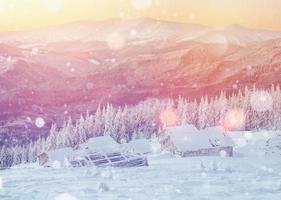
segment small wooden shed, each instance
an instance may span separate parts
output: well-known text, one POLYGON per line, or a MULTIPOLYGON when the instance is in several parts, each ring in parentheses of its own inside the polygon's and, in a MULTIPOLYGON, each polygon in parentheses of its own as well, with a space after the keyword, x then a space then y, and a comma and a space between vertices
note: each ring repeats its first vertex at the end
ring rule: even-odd
POLYGON ((49 160, 49 157, 47 153, 45 152, 44 152, 38 155, 38 161, 40 166, 44 166, 49 160))

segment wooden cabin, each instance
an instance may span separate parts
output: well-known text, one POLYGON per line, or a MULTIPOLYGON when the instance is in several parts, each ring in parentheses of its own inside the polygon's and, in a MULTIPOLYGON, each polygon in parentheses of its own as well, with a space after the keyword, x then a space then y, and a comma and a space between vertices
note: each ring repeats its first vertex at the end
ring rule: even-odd
POLYGON ((232 140, 223 129, 222 127, 213 127, 202 130, 198 130, 197 128, 192 125, 183 125, 185 126, 169 127, 163 130, 159 135, 159 141, 161 145, 161 148, 183 157, 202 156, 228 156, 233 157, 233 148, 234 144, 232 140))

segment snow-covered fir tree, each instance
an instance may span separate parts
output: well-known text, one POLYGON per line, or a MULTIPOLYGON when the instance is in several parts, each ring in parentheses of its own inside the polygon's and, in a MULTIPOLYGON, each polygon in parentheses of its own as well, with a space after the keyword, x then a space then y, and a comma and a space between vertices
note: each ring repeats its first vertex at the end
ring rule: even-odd
POLYGON ((103 107, 99 106, 95 112, 88 112, 83 116, 76 120, 69 118, 60 126, 53 124, 48 137, 39 139, 23 146, 8 147, 2 146, 0 152, 0 167, 6 167, 17 164, 28 162, 34 162, 39 154, 45 151, 65 147, 73 147, 88 140, 90 138, 105 135, 109 135, 114 138, 117 142, 129 141, 135 138, 149 138, 156 135, 161 129, 163 125, 159 116, 163 110, 172 109, 177 114, 177 122, 173 125, 192 124, 201 129, 212 126, 223 126, 228 111, 235 110, 242 110, 244 120, 239 129, 242 130, 259 130, 263 129, 270 130, 281 130, 281 93, 280 86, 273 86, 267 90, 249 89, 246 87, 243 91, 239 91, 235 94, 228 96, 223 92, 219 95, 215 97, 202 97, 200 101, 196 100, 191 100, 180 97, 176 100, 172 99, 166 99, 162 100, 156 99, 149 99, 134 106, 114 107, 110 103, 103 107))

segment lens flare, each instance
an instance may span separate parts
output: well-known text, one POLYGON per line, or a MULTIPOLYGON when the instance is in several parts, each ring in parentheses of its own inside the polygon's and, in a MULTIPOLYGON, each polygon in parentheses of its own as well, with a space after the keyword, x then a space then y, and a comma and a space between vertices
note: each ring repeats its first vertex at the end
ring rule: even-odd
POLYGON ((229 130, 234 131, 232 130, 237 130, 241 129, 244 124, 245 120, 245 116, 243 110, 241 109, 235 109, 233 110, 229 110, 226 114, 224 120, 224 128, 225 130, 229 130))
POLYGON ((38 128, 40 128, 44 127, 45 123, 45 120, 43 118, 39 117, 37 119, 36 117, 35 124, 38 128))
POLYGON ((176 111, 173 109, 165 109, 167 110, 163 110, 160 114, 160 118, 161 122, 164 126, 172 126, 176 125, 177 121, 178 121, 178 117, 176 111))

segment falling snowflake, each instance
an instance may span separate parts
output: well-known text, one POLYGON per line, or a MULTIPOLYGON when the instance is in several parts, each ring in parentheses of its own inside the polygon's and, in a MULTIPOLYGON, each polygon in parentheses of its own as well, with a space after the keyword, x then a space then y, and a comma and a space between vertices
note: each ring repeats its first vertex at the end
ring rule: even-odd
POLYGON ((71 62, 67 62, 66 65, 68 67, 72 66, 71 65, 71 62))
POLYGON ((135 29, 132 29, 130 32, 130 36, 133 36, 131 37, 136 36, 137 32, 135 29))
POLYGON ((246 68, 246 75, 250 77, 253 77, 255 73, 255 71, 254 71, 252 66, 251 65, 247 65, 246 68))
POLYGON ((192 86, 192 89, 196 89, 198 86, 195 82, 192 86))
POLYGON ((145 10, 149 8, 152 4, 152 0, 130 0, 132 6, 137 10, 145 10))
POLYGON ((1 57, 0 55, 0 66, 3 65, 3 67, 8 67, 13 65, 16 61, 13 57, 9 56, 5 57, 1 57))
POLYGON ((8 64, 11 64, 12 62, 13 61, 11 56, 8 56, 6 61, 7 61, 8 64))
POLYGON ((263 91, 256 91, 251 94, 250 101, 252 107, 255 111, 260 112, 268 111, 272 110, 272 108, 273 102, 272 97, 269 92, 263 91))
POLYGON ((45 123, 45 120, 43 118, 39 117, 37 119, 36 117, 35 124, 38 128, 40 128, 44 127, 45 123))
POLYGON ((207 177, 207 173, 206 172, 202 172, 201 175, 204 179, 205 178, 207 177))
POLYGON ((274 169, 270 168, 269 167, 267 171, 270 173, 273 173, 274 171, 274 169))
POLYGON ((181 193, 183 192, 179 189, 176 189, 175 192, 177 193, 181 193))
POLYGON ((30 117, 26 117, 26 121, 29 123, 32 122, 31 118, 30 117))
POLYGON ((39 51, 39 49, 37 48, 32 48, 32 52, 31 50, 32 55, 37 55, 39 51))
POLYGON ((62 193, 64 194, 61 194, 56 197, 55 196, 55 200, 77 200, 77 198, 67 193, 62 193))
POLYGON ((95 65, 100 65, 100 62, 95 59, 90 59, 89 62, 95 65))
POLYGON ((238 87, 238 85, 236 83, 232 85, 233 90, 234 89, 237 89, 238 87))
POLYGON ((220 157, 226 157, 227 156, 227 152, 225 150, 221 150, 223 151, 220 151, 219 155, 220 153, 220 157))
POLYGON ((184 138, 184 141, 189 141, 190 139, 186 136, 184 136, 183 140, 184 138))
POLYGON ((247 65, 247 70, 250 70, 248 71, 252 70, 252 66, 251 65, 247 65))

